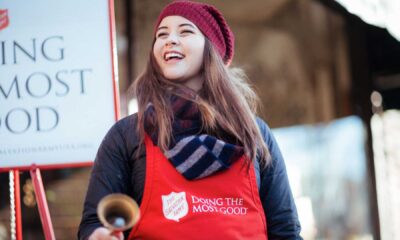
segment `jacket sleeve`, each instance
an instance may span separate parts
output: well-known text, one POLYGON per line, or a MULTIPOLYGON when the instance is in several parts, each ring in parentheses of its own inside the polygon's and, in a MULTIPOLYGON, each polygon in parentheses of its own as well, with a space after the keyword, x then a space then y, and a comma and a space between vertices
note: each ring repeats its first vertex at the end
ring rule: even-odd
POLYGON ((262 135, 270 152, 272 163, 262 170, 261 169, 261 174, 260 197, 267 220, 268 240, 281 239, 301 239, 300 234, 301 227, 298 218, 297 211, 290 187, 283 157, 275 139, 266 123, 262 120, 258 118, 257 121, 262 135))
POLYGON ((78 234, 78 239, 87 239, 94 230, 102 225, 99 220, 96 212, 99 201, 105 196, 112 193, 121 193, 130 194, 131 191, 129 181, 129 168, 128 153, 124 137, 123 138, 121 127, 120 128, 121 122, 117 122, 108 132, 102 142, 98 150, 93 167, 85 200, 81 223, 80 224, 78 234))

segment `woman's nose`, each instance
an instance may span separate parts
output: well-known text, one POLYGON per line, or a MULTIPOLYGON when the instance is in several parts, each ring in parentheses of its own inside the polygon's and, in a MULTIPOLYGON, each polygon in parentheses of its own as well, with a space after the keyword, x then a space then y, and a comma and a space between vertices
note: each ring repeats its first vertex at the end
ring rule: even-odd
POLYGON ((168 38, 167 39, 166 43, 167 47, 169 45, 177 45, 179 42, 179 40, 177 36, 175 35, 177 34, 169 34, 168 38))

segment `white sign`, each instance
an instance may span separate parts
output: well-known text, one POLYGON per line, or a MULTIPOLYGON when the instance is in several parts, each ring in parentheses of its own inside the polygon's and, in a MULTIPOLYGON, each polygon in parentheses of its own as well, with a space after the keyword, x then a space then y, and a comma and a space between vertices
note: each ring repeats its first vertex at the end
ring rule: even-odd
POLYGON ((33 164, 45 167, 58 167, 91 162, 103 137, 116 119, 117 94, 113 71, 113 20, 109 5, 113 1, 101 0, 73 0, 65 1, 35 0, 29 1, 16 0, 0 2, 0 170, 12 168, 27 168, 33 164))

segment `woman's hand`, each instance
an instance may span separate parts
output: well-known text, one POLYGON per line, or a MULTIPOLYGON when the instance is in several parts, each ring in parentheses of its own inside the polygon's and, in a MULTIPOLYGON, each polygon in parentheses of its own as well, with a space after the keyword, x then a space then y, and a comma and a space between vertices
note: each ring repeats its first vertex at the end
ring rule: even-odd
POLYGON ((124 240, 124 236, 122 232, 115 233, 111 234, 110 230, 104 227, 99 227, 89 236, 88 240, 124 240))

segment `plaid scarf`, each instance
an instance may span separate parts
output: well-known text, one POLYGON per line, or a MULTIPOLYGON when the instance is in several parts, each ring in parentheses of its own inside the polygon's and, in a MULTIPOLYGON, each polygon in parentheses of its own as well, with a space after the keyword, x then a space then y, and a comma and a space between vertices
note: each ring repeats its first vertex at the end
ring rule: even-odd
MULTIPOLYGON (((218 139, 214 135, 206 134, 202 129, 201 114, 196 103, 186 98, 193 99, 197 96, 193 93, 182 90, 177 90, 177 94, 172 94, 170 98, 170 102, 174 115, 172 123, 172 135, 170 139, 170 144, 164 154, 169 161, 173 164, 177 171, 181 173, 186 179, 191 180, 200 179, 211 175, 223 170, 227 169, 237 160, 242 156, 244 152, 243 147, 218 139)), ((158 141, 158 129, 156 125, 156 115, 154 107, 150 104, 145 112, 145 130, 152 140, 153 144, 157 145, 158 141)))

